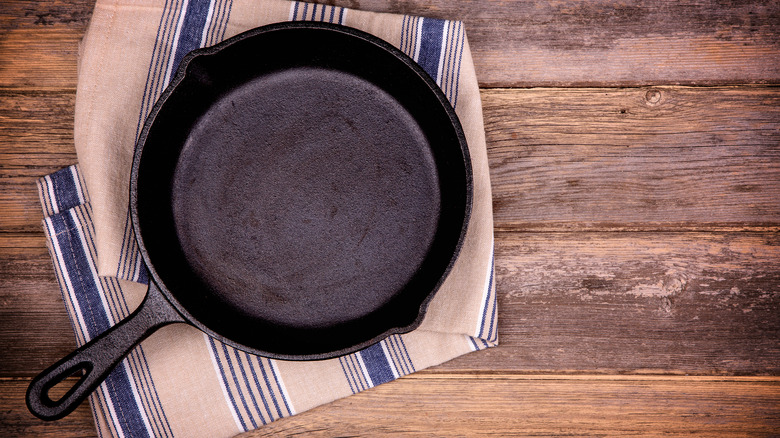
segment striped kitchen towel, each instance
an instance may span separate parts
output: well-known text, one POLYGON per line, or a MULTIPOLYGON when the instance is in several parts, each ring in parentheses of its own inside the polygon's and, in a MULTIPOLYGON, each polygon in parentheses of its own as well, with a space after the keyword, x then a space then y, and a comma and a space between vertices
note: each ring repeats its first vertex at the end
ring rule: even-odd
POLYGON ((134 349, 90 398, 99 436, 212 437, 231 436, 446 361, 463 354, 497 345, 496 299, 493 260, 493 230, 490 185, 479 91, 463 23, 456 21, 358 11, 339 7, 278 0, 98 0, 80 51, 74 134, 79 163, 43 178, 37 183, 45 215, 43 222, 62 295, 80 346, 128 315, 142 302, 148 279, 128 222, 129 175, 136 137, 148 112, 174 73, 183 55, 195 48, 211 45, 251 28, 284 20, 315 20, 343 24, 372 33, 404 51, 428 72, 453 104, 463 126, 472 160, 474 185, 473 211, 460 256, 430 305, 422 325, 410 334, 394 335, 357 353, 329 360, 305 362, 270 360, 231 348, 182 323, 164 327, 134 349))

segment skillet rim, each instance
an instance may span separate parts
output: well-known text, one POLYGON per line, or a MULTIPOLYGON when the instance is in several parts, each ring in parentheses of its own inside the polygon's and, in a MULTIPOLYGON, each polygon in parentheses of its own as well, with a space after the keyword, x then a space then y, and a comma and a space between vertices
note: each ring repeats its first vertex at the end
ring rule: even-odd
POLYGON ((265 25, 242 32, 215 45, 191 51, 182 58, 175 75, 155 103, 145 120, 135 145, 131 171, 130 188, 130 215, 133 231, 141 257, 149 273, 149 281, 157 288, 168 303, 192 326, 225 344, 246 352, 274 359, 303 361, 329 359, 356 352, 375 344, 392 335, 407 333, 421 326, 430 303, 450 273, 460 255, 469 226, 473 207, 473 170, 468 146, 462 126, 454 109, 439 86, 420 65, 396 47, 382 39, 359 29, 331 23, 304 21, 289 21, 265 25), (138 184, 139 170, 146 140, 158 114, 186 76, 189 64, 199 57, 215 54, 241 41, 267 33, 291 29, 313 29, 337 32, 370 43, 401 61, 424 82, 448 117, 458 142, 465 168, 465 209, 459 237, 448 263, 435 285, 426 295, 419 307, 416 318, 409 324, 391 327, 372 338, 344 348, 323 353, 305 354, 294 354, 276 353, 257 349, 235 341, 212 330, 188 311, 165 285, 153 264, 143 239, 138 210, 138 184))

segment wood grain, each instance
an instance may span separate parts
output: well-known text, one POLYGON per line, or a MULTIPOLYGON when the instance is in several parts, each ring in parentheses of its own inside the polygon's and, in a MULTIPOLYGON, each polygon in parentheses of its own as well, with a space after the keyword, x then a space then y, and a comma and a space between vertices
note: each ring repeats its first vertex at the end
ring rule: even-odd
POLYGON ((389 2, 363 0, 340 2, 365 8, 393 12, 399 9, 405 12, 465 21, 480 83, 484 86, 568 86, 674 84, 699 84, 748 83, 760 83, 780 72, 778 44, 778 5, 764 2, 696 1, 683 3, 606 0, 585 3, 577 1, 539 2, 530 1, 452 2, 431 2, 420 10, 418 1, 389 2))
POLYGON ((42 1, 26 0, 1 0, 0 5, 0 88, 49 89, 64 89, 75 90, 77 75, 78 45, 87 27, 96 0, 46 0, 42 1))
MULTIPOLYGON (((695 231, 751 229, 765 231, 780 230, 780 88, 770 87, 654 87, 623 89, 519 89, 482 90, 493 196, 495 225, 498 229, 547 231, 606 230, 636 231, 689 229, 695 231)), ((39 177, 76 162, 72 136, 73 92, 0 91, 0 229, 12 232, 39 232, 41 215, 33 182, 39 177)))
POLYGON ((83 403, 70 415, 55 423, 42 421, 34 417, 27 409, 25 403, 25 393, 30 382, 29 378, 20 379, 16 378, 0 377, 0 431, 4 437, 74 438, 79 437, 96 437, 97 435, 89 403, 83 403))
POLYGON ((780 256, 780 240, 776 233, 609 233, 498 233, 496 237, 496 273, 499 304, 499 347, 476 355, 467 355, 445 366, 454 369, 547 371, 562 370, 614 373, 780 374, 780 276, 776 267, 780 256))
POLYGON ((0 153, 3 158, 2 163, 8 165, 11 155, 36 154, 43 156, 68 153, 75 154, 73 142, 73 126, 75 98, 75 90, 42 91, 38 90, 0 90, 0 153))
POLYGON ((39 178, 71 164, 77 161, 73 139, 73 110, 75 99, 75 91, 60 90, 53 92, 36 90, 14 91, 0 89, 0 232, 23 232, 42 233, 40 222, 42 217, 35 181, 39 178))
MULTIPOLYGON (((494 372, 499 371, 603 373, 733 375, 780 375, 780 271, 776 270, 780 254, 780 236, 776 233, 613 233, 501 233, 496 234, 496 272, 499 307, 499 347, 459 358, 438 367, 447 371, 494 372)), ((0 250, 4 251, 4 274, 0 280, 0 350, 9 352, 0 363, 0 376, 31 376, 74 348, 74 340, 42 241, 24 234, 12 238, 0 233, 0 250)))
POLYGON ((0 39, 0 88, 43 89, 54 89, 59 90, 65 88, 72 89, 76 83, 77 77, 77 69, 76 65, 78 45, 82 32, 76 32, 70 29, 35 29, 22 28, 15 30, 4 30, 0 39))
POLYGON ((55 277, 43 235, 18 234, 1 233, 0 239, 0 313, 0 376, 31 376, 47 367, 60 358, 71 352, 76 346, 73 328, 68 318, 55 277), (24 368, 31 372, 23 372, 24 368))
POLYGON ((780 209, 780 89, 763 87, 713 88, 654 87, 627 89, 569 89, 491 90, 482 92, 493 192, 495 225, 500 228, 612 228, 617 224, 628 229, 646 229, 712 226, 739 227, 748 224, 777 226, 780 209))
MULTIPOLYGON (((773 378, 742 377, 714 378, 619 376, 590 376, 493 374, 487 375, 438 374, 424 371, 367 391, 270 424, 239 437, 313 436, 317 437, 454 436, 474 437, 493 436, 552 436, 566 435, 589 436, 690 436, 691 432, 705 436, 768 436, 780 431, 780 380, 773 378)), ((37 436, 78 437, 95 436, 88 405, 84 404, 68 417, 55 424, 42 422, 26 412, 22 400, 29 380, 2 378, 0 382, 0 421, 5 437, 37 436)))
MULTIPOLYGON (((427 2, 408 0, 388 2, 377 0, 339 0, 318 2, 376 11, 413 14, 464 21, 481 86, 489 87, 578 86, 629 86, 668 84, 691 85, 712 85, 780 82, 780 5, 776 2, 723 0, 700 0, 688 2, 650 2, 610 0, 587 2, 572 0, 542 3, 529 0, 511 1, 438 0, 427 2)), ((71 4, 62 0, 1 2, 0 59, 4 72, 0 77, 0 87, 71 87, 75 84, 77 45, 86 27, 94 1, 80 0, 71 4)))
POLYGON ((669 378, 635 378, 580 376, 574 378, 563 376, 518 376, 506 375, 476 376, 420 374, 394 382, 287 419, 280 420, 241 437, 304 436, 324 437, 459 436, 475 437, 496 436, 690 436, 691 432, 706 436, 766 436, 780 431, 780 388, 777 380, 731 379, 724 380, 669 378))
MULTIPOLYGON (((755 0, 695 0, 687 2, 575 1, 320 0, 357 9, 464 20, 482 92, 494 200, 500 347, 464 357, 272 424, 245 436, 515 436, 586 435, 609 436, 775 436, 780 430, 780 87, 780 3, 755 0)), ((78 45, 88 23, 95 0, 0 0, 0 436, 96 436, 88 404, 56 423, 42 423, 27 412, 23 399, 30 377, 76 346, 42 235, 35 179, 77 161, 72 138, 78 45)))

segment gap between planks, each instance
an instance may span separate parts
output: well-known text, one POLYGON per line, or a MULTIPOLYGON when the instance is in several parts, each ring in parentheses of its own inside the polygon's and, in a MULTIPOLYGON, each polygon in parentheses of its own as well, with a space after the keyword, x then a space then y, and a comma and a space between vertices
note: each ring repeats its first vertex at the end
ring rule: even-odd
MULTIPOLYGON (((622 382, 664 382, 709 383, 715 384, 724 382, 741 383, 774 383, 780 385, 780 376, 719 376, 656 374, 604 374, 582 373, 529 373, 513 371, 490 370, 469 372, 449 371, 437 371, 433 369, 426 369, 398 378, 405 380, 454 380, 463 381, 474 380, 545 381, 579 381, 622 382)), ((16 383, 27 385, 33 377, 5 376, 0 376, 0 385, 16 383)))
POLYGON ((645 374, 640 371, 636 374, 613 374, 607 371, 603 374, 585 373, 574 371, 569 373, 563 370, 553 373, 535 373, 521 372, 510 370, 483 370, 465 372, 461 371, 442 371, 433 369, 419 371, 402 378, 412 380, 418 379, 425 380, 457 380, 461 381, 474 380, 541 381, 579 381, 620 382, 675 382, 698 383, 720 383, 724 382, 743 383, 775 383, 780 385, 780 376, 744 376, 714 375, 690 375, 681 371, 676 373, 665 370, 644 370, 645 374))

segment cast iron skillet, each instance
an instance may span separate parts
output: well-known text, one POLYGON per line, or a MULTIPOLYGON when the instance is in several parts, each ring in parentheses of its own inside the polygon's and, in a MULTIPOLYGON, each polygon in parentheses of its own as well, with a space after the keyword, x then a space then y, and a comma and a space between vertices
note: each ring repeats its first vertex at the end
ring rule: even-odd
POLYGON ((453 109, 431 78, 406 55, 383 41, 358 30, 329 24, 296 22, 271 25, 249 31, 210 48, 196 50, 183 59, 176 76, 150 113, 137 143, 131 178, 131 215, 135 236, 152 279, 145 300, 133 314, 42 373, 31 383, 27 395, 28 408, 38 417, 52 421, 68 414, 101 383, 113 367, 138 343, 162 325, 185 321, 219 340, 247 352, 277 359, 313 360, 337 357, 369 346, 392 334, 407 332, 420 325, 427 306, 458 256, 470 214, 472 191, 471 168, 465 138, 453 109), (81 374, 81 378, 60 400, 53 400, 47 392, 68 376, 81 374))

